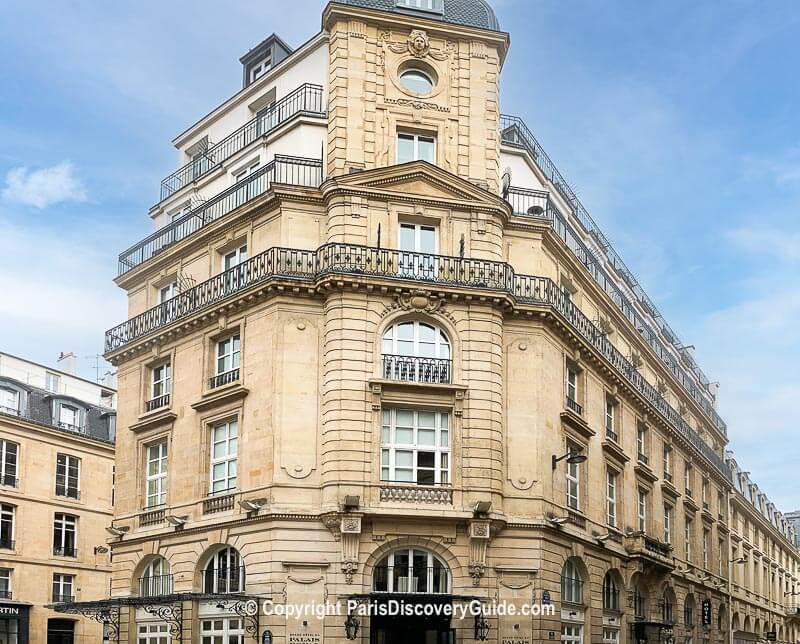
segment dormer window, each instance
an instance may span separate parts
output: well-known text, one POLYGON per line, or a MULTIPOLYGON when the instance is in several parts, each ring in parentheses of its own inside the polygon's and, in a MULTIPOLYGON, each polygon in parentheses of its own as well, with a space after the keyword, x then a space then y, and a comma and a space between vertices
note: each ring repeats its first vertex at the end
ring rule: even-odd
POLYGON ((246 87, 266 75, 269 70, 279 63, 291 53, 292 49, 276 35, 273 34, 256 46, 239 59, 243 66, 243 86, 246 87))
POLYGON ((400 8, 434 13, 443 14, 444 10, 444 4, 443 0, 396 0, 396 7, 400 8))
POLYGON ((18 415, 20 410, 20 396, 18 391, 10 388, 0 387, 0 412, 8 414, 18 415))
POLYGON ((69 401, 61 400, 55 400, 53 403, 53 420, 55 425, 67 430, 79 432, 83 426, 83 419, 85 412, 78 406, 69 401))

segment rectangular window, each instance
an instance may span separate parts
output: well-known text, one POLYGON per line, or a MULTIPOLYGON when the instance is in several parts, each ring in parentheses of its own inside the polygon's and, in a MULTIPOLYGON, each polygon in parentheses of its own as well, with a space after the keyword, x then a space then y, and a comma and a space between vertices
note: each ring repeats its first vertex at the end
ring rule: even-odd
POLYGON ((158 291, 158 303, 160 304, 178 295, 178 285, 176 280, 172 282, 159 288, 158 291))
POLYGON ((147 509, 166 504, 167 484, 168 458, 168 445, 166 439, 146 447, 146 498, 145 500, 147 509))
POLYGON ((685 520, 685 553, 687 562, 690 562, 692 558, 692 546, 693 520, 687 516, 685 520))
POLYGON ((60 376, 61 375, 49 372, 46 372, 45 387, 47 390, 53 393, 60 393, 60 376))
POLYGON ((243 620, 239 618, 215 618, 201 620, 201 644, 216 644, 220 643, 229 644, 244 644, 244 629, 243 620))
POLYGON ((720 538, 718 541, 718 575, 724 578, 725 568, 724 569, 726 559, 727 559, 725 543, 724 539, 720 538))
POLYGON ((257 171, 260 166, 260 160, 257 159, 249 164, 245 167, 233 173, 234 181, 235 183, 239 183, 252 174, 257 171))
POLYGON ((168 362, 152 368, 151 399, 154 400, 160 398, 169 394, 171 389, 171 364, 168 362))
MULTIPOLYGON (((572 464, 567 458, 566 467, 566 490, 567 506, 571 509, 576 511, 580 510, 580 464, 576 462, 572 464)), ((568 446, 568 451, 572 453, 576 453, 579 451, 572 446, 568 446)))
POLYGON ((562 624, 561 629, 561 642, 567 644, 582 644, 583 625, 577 624, 562 624))
POLYGON ((223 270, 226 271, 243 263, 248 259, 248 249, 246 244, 245 244, 223 255, 223 270))
POLYGON ((577 402, 578 392, 578 371, 571 364, 567 364, 566 371, 566 396, 568 401, 577 402))
POLYGON ((701 498, 703 509, 709 510, 708 495, 708 480, 703 479, 701 483, 701 498))
POLYGON ((619 644, 619 630, 612 628, 603 628, 603 635, 602 644, 619 644))
POLYGON ((707 571, 709 568, 709 546, 710 548, 709 539, 709 530, 703 528, 702 542, 702 546, 703 568, 707 571))
POLYGON ((76 499, 80 498, 80 459, 74 456, 65 454, 57 454, 56 481, 56 485, 55 492, 57 496, 63 496, 76 499))
POLYGON ((605 409, 605 422, 606 436, 612 440, 616 441, 618 440, 617 427, 617 404, 611 396, 606 396, 605 409))
POLYGON ((398 132, 397 137, 397 163, 399 164, 419 160, 435 163, 435 137, 430 135, 424 135, 412 133, 404 133, 398 132))
POLYGON ((77 521, 75 516, 62 513, 56 513, 54 518, 53 541, 53 553, 55 556, 70 557, 76 557, 77 553, 76 549, 77 535, 77 521))
POLYGON ((62 427, 67 429, 74 430, 80 429, 80 412, 78 408, 64 403, 59 403, 59 409, 58 424, 62 427))
MULTIPOLYGON (((11 577, 12 573, 11 569, 5 568, 0 568, 0 599, 12 599, 12 594, 11 577)), ((16 640, 9 640, 9 642, 13 642, 16 640)))
POLYGON ((391 408, 382 410, 381 445, 381 480, 426 485, 450 484, 450 418, 448 413, 429 411, 391 408))
POLYGON ((617 484, 618 476, 617 472, 609 468, 607 471, 607 524, 612 527, 617 527, 617 484))
POLYGON ((20 396, 18 391, 16 390, 4 387, 0 387, 0 412, 8 414, 17 415, 20 413, 20 396))
POLYGON ((439 13, 443 13, 443 0, 396 0, 396 7, 418 10, 439 13))
POLYGON ((637 426, 637 460, 646 465, 648 461, 646 453, 647 441, 647 429, 643 423, 639 422, 637 426))
MULTIPOLYGON (((164 622, 154 622, 150 623, 138 624, 137 631, 137 644, 168 644, 172 641, 168 624, 164 622)), ((225 644, 223 639, 210 640, 211 644, 225 644)))
POLYGON ((672 519, 673 509, 671 505, 665 504, 664 507, 664 532, 663 539, 665 543, 672 543, 672 519))
POLYGON ((693 467, 687 460, 685 464, 684 476, 685 480, 684 481, 685 492, 687 496, 692 497, 692 489, 693 467))
POLYGON ((663 466, 664 480, 672 483, 672 450, 670 446, 665 444, 663 448, 663 466))
POLYGON ((0 442, 0 485, 12 487, 17 487, 18 483, 18 463, 19 445, 13 442, 2 439, 0 442))
POLYGON ((71 602, 75 600, 74 591, 74 584, 75 576, 71 575, 55 573, 53 576, 53 602, 71 602))
POLYGON ((211 468, 210 493, 215 494, 235 489, 237 485, 237 473, 238 423, 235 419, 214 425, 211 430, 211 468))
POLYGON ((240 365, 240 335, 236 334, 218 342, 217 345, 215 369, 215 375, 222 375, 238 369, 240 365))
POLYGON ((8 504, 0 504, 0 549, 14 549, 14 540, 15 506, 8 504))
POLYGON ((637 510, 638 530, 643 533, 647 531, 647 512, 648 494, 646 490, 640 488, 638 489, 637 510))

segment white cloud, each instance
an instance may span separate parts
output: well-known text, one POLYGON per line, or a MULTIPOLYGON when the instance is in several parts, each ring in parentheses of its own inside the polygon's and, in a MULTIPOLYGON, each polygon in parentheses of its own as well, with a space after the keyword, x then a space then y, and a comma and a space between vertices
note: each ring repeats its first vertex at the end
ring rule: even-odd
POLYGON ((777 257, 787 262, 800 262, 800 233, 792 231, 784 231, 772 228, 741 228, 728 232, 728 237, 739 247, 746 252, 754 254, 762 254, 777 257))
POLYGON ((14 168, 7 173, 5 187, 2 194, 4 199, 16 203, 42 209, 55 204, 65 202, 83 202, 87 200, 87 194, 84 185, 74 174, 72 164, 66 160, 56 165, 36 170, 30 170, 26 167, 14 168))

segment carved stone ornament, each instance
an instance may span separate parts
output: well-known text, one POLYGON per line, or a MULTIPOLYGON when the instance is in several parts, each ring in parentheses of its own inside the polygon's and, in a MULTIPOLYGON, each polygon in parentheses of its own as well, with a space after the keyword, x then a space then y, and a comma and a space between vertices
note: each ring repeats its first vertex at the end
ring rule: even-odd
POLYGON ((342 571, 345 576, 345 580, 347 584, 352 584, 354 576, 358 569, 358 562, 350 560, 348 561, 343 561, 341 567, 342 571))
POLYGON ((469 573, 473 581, 473 586, 479 586, 481 579, 485 573, 486 563, 486 552, 491 533, 489 521, 485 520, 472 520, 469 524, 470 548, 470 562, 468 567, 469 573))
POLYGON ((397 298, 398 303, 403 310, 421 312, 434 313, 440 310, 444 305, 444 301, 421 290, 416 290, 406 294, 400 294, 397 298))
POLYGON ((340 543, 341 549, 341 568, 347 584, 352 584, 354 575, 358 570, 359 548, 362 525, 361 516, 344 513, 337 513, 326 517, 322 520, 340 543))
POLYGON ((473 580, 473 586, 478 586, 482 577, 484 576, 485 572, 485 564, 481 562, 471 562, 468 567, 469 573, 473 580))
POLYGON ((448 59, 448 53, 442 52, 435 52, 431 50, 430 43, 427 33, 423 30, 415 29, 410 34, 405 43, 392 43, 388 44, 389 49, 395 53, 401 54, 407 52, 413 56, 420 59, 429 56, 435 60, 442 61, 448 59))

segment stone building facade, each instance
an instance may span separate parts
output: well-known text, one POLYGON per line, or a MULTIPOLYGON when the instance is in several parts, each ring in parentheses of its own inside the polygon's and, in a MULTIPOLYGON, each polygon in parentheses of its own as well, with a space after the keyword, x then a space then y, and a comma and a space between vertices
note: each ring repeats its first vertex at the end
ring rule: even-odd
MULTIPOLYGON (((500 114, 499 79, 510 41, 484 0, 343 0, 324 7, 321 32, 291 53, 282 41, 268 39, 245 57, 244 88, 176 138, 181 167, 161 183, 161 200, 150 211, 156 231, 121 254, 117 283, 130 294, 130 319, 106 333, 107 358, 119 368, 119 425, 112 598, 59 607, 95 613, 119 642, 286 642, 561 642, 608 644, 639 641, 723 642, 731 640, 731 470, 725 459, 726 427, 714 408, 716 392, 521 119, 500 114), (393 598, 417 605, 471 606, 478 614, 422 618, 359 614, 363 606, 384 606, 393 598), (349 600, 353 613, 317 617, 250 613, 250 600, 298 605, 349 600), (554 607, 548 614, 522 614, 532 604, 554 607), (496 604, 514 605, 517 615, 492 613, 496 604)), ((796 626, 783 615, 780 641, 798 641, 796 626)), ((793 585, 798 572, 792 564, 785 575, 793 585)))
MULTIPOLYGON (((103 637, 103 626, 92 619, 62 615, 51 609, 52 604, 108 597, 111 569, 106 528, 112 521, 115 414, 115 388, 84 380, 62 369, 52 369, 6 353, 0 353, 0 641, 4 644, 52 643, 61 644, 100 642, 103 637)), ((68 354, 61 363, 74 358, 68 354)))

